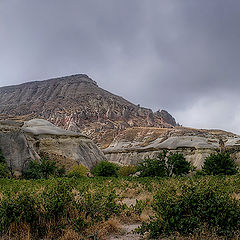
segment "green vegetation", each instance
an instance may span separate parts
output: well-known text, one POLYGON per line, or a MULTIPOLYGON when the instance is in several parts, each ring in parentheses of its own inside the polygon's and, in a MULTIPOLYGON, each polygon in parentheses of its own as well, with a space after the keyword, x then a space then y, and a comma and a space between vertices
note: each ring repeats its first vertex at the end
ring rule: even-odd
POLYGON ((3 155, 2 156, 1 148, 0 150, 0 178, 6 178, 10 176, 10 172, 8 167, 7 166, 6 160, 5 159, 3 155))
POLYGON ((177 154, 179 153, 171 154, 171 152, 167 158, 167 160, 165 163, 166 168, 167 176, 171 177, 174 176, 181 176, 185 175, 189 173, 191 169, 191 164, 187 161, 183 155, 184 154, 177 154))
POLYGON ((177 189, 173 186, 159 190, 155 196, 152 205, 155 215, 149 223, 143 223, 141 228, 139 230, 140 233, 144 233, 150 231, 150 237, 155 238, 164 235, 169 235, 179 233, 182 235, 198 234, 208 230, 216 233, 217 235, 222 236, 232 237, 236 232, 240 230, 240 204, 239 200, 233 198, 230 191, 221 184, 216 184, 213 178, 208 178, 206 182, 204 178, 199 181, 191 181, 183 182, 180 188, 177 189))
MULTIPOLYGON (((8 239, 87 239, 90 235, 96 239, 103 239, 112 232, 121 232, 116 221, 122 224, 141 222, 141 226, 136 231, 141 234, 148 233, 150 238, 156 239, 170 236, 176 239, 239 239, 240 227, 240 176, 237 172, 237 167, 228 153, 220 153, 209 155, 204 164, 203 171, 190 177, 191 164, 187 162, 182 154, 174 154, 164 151, 155 159, 145 159, 138 167, 132 166, 121 166, 105 161, 100 162, 91 170, 95 178, 87 178, 89 171, 85 166, 81 165, 76 166, 62 178, 65 170, 57 167, 56 163, 46 159, 30 162, 29 167, 23 174, 24 179, 19 180, 0 178, 0 237, 8 239), (139 170, 140 177, 131 177, 139 170)), ((0 153, 0 165, 4 166, 3 173, 8 171, 5 160, 0 153)))
POLYGON ((137 167, 133 165, 127 165, 125 166, 120 166, 118 171, 118 175, 121 176, 125 176, 125 177, 133 175, 137 172, 137 167))
POLYGON ((77 178, 82 177, 87 177, 89 171, 84 165, 80 164, 76 166, 74 166, 72 170, 68 172, 67 176, 69 177, 73 177, 77 178))
POLYGON ((47 237, 49 239, 57 239, 62 236, 67 228, 71 229, 81 236, 88 234, 84 231, 97 223, 103 222, 110 218, 111 216, 120 212, 121 206, 115 202, 116 196, 114 190, 104 191, 100 188, 96 188, 94 193, 88 192, 89 186, 84 182, 75 182, 65 179, 54 179, 56 180, 38 182, 34 181, 28 182, 21 180, 8 181, 2 182, 2 197, 0 203, 0 232, 1 236, 5 235, 11 237, 15 236, 19 239, 26 239, 27 234, 31 236, 31 239, 38 239, 47 237), (7 191, 8 187, 16 190, 7 191), (77 184, 84 185, 83 188, 77 184), (26 187, 30 185, 30 190, 26 187))
POLYGON ((98 163, 91 171, 91 173, 95 176, 101 176, 106 177, 117 176, 118 174, 118 172, 119 166, 113 163, 106 161, 102 161, 98 163))
POLYGON ((186 160, 182 154, 175 153, 175 154, 167 152, 165 149, 162 153, 159 153, 158 157, 154 159, 149 158, 139 163, 137 171, 138 170, 140 173, 140 177, 152 177, 156 176, 161 177, 168 177, 185 175, 189 173, 191 169, 191 164, 188 162, 186 160))
POLYGON ((220 175, 218 174, 227 175, 233 175, 237 173, 238 172, 236 163, 235 162, 230 156, 230 153, 226 152, 221 152, 223 153, 212 154, 208 157, 205 159, 203 167, 203 173, 207 174, 208 175, 220 175))
POLYGON ((23 171, 23 178, 28 179, 42 179, 42 178, 46 179, 50 177, 51 176, 60 177, 64 175, 65 174, 65 170, 64 167, 60 167, 56 166, 56 162, 55 161, 51 161, 47 159, 43 158, 44 159, 40 159, 40 161, 35 160, 30 162, 27 170, 23 171))
POLYGON ((65 178, 42 180, 22 180, 0 179, 0 233, 2 237, 7 236, 7 239, 26 239, 27 235, 31 239, 66 239, 63 237, 71 232, 72 239, 86 239, 90 235, 94 235, 101 239, 111 231, 114 218, 123 223, 133 223, 137 221, 143 221, 141 226, 137 231, 142 234, 149 232, 151 238, 171 236, 193 236, 197 239, 205 239, 201 234, 208 234, 208 239, 237 238, 240 227, 240 202, 239 198, 240 190, 240 175, 226 177, 222 176, 205 176, 194 178, 185 177, 171 178, 108 178, 104 177, 88 178, 65 178), (135 199, 137 204, 131 205, 125 204, 125 199, 135 199), (146 220, 141 220, 144 215, 146 220))

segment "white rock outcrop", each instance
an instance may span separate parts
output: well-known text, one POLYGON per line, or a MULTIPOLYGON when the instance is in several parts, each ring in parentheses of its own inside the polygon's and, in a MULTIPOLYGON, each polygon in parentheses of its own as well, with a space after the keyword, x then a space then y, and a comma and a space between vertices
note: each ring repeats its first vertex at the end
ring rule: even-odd
POLYGON ((185 128, 179 128, 160 130, 162 129, 146 128, 134 128, 131 132, 127 131, 119 137, 116 138, 109 146, 109 147, 103 150, 107 160, 125 165, 134 164, 134 165, 145 158, 154 158, 164 149, 169 150, 174 153, 182 153, 186 159, 199 169, 201 168, 206 157, 213 153, 222 150, 228 150, 237 162, 240 162, 240 136, 235 134, 218 130, 204 130, 185 128), (160 131, 158 135, 156 135, 156 130, 160 131), (131 140, 128 139, 130 135, 131 140))
POLYGON ((50 160, 55 160, 60 165, 65 165, 67 169, 68 169, 77 164, 82 164, 91 169, 97 162, 106 159, 100 149, 85 135, 71 131, 64 130, 43 119, 33 119, 23 124, 12 121, 0 121, 0 148, 7 161, 8 164, 13 171, 18 175, 25 169, 27 168, 30 161, 34 159, 38 160, 43 156, 49 157, 50 160))

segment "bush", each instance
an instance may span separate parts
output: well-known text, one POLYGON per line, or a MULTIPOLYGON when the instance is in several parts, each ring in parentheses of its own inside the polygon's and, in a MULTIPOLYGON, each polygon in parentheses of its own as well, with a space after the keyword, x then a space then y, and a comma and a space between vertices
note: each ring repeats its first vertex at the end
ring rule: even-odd
POLYGON ((0 178, 8 178, 10 174, 9 170, 6 165, 7 164, 4 164, 0 163, 0 178))
POLYGON ((31 194, 27 192, 23 192, 16 195, 9 197, 5 197, 1 200, 0 207, 0 233, 7 232, 11 225, 15 224, 15 228, 17 228, 22 224, 31 224, 35 229, 37 225, 36 223, 38 219, 37 214, 37 210, 35 207, 35 201, 34 197, 30 195, 31 194))
POLYGON ((28 231, 28 239, 43 239, 48 232, 54 231, 54 235, 61 233, 64 226, 64 221, 69 215, 70 207, 74 210, 70 205, 73 200, 72 187, 70 182, 66 182, 62 179, 59 181, 53 182, 49 184, 42 190, 37 192, 33 192, 28 190, 21 191, 16 194, 15 192, 6 192, 3 196, 0 202, 0 235, 5 234, 9 236, 14 235, 18 236, 18 239, 26 239, 19 236, 22 230, 28 231), (27 226, 27 230, 22 228, 27 226))
POLYGON ((162 235, 169 235, 179 233, 182 235, 199 234, 205 231, 215 232, 217 235, 228 236, 233 236, 240 228, 240 205, 238 200, 232 198, 229 192, 223 190, 222 186, 215 186, 206 182, 201 183, 192 183, 184 184, 179 191, 173 187, 162 190, 154 196, 154 201, 152 205, 155 215, 148 224, 144 222, 138 231, 142 234, 146 232, 150 231, 150 237, 154 239, 162 235))
POLYGON ((237 173, 238 172, 236 163, 234 161, 230 156, 230 153, 225 152, 214 154, 212 154, 206 158, 204 162, 203 169, 202 169, 205 174, 212 175, 217 175, 221 174, 226 175, 233 175, 237 173))
POLYGON ((154 159, 150 159, 150 158, 146 159, 142 162, 140 162, 137 169, 140 173, 139 177, 149 177, 153 176, 164 177, 170 177, 174 175, 177 176, 184 175, 189 173, 191 169, 191 164, 188 162, 186 160, 182 154, 174 153, 176 154, 170 153, 172 152, 168 153, 165 149, 162 153, 159 153, 158 157, 154 159))
POLYGON ((87 177, 87 175, 89 171, 84 165, 80 164, 81 165, 74 166, 72 170, 68 172, 67 177, 75 177, 77 178, 82 177, 87 177))
POLYGON ((162 154, 159 154, 158 158, 152 159, 148 158, 144 159, 144 161, 139 163, 138 168, 137 166, 137 171, 140 172, 139 176, 142 177, 152 177, 156 176, 161 177, 166 177, 167 175, 165 166, 165 162, 163 159, 163 158, 162 154))
POLYGON ((137 171, 137 167, 133 165, 130 165, 126 166, 120 166, 118 172, 119 175, 122 176, 130 176, 136 173, 137 171))
POLYGON ((119 167, 119 166, 113 163, 106 161, 102 161, 98 163, 91 171, 91 173, 95 176, 105 176, 103 177, 117 176, 118 171, 119 167))
POLYGON ((63 179, 59 179, 54 185, 50 186, 49 186, 45 189, 44 190, 40 196, 42 206, 44 214, 44 218, 51 220, 55 219, 55 220, 60 217, 64 217, 66 213, 68 206, 73 199, 72 189, 73 187, 67 181, 66 183, 63 179))
POLYGON ((0 178, 6 178, 10 176, 10 172, 5 159, 3 155, 2 154, 1 149, 0 152, 0 178))
POLYGON ((5 164, 6 162, 5 158, 2 154, 2 151, 0 149, 0 163, 1 163, 5 164))
POLYGON ((191 164, 184 158, 183 154, 180 154, 176 153, 174 154, 170 154, 167 159, 166 163, 167 175, 170 176, 170 177, 174 175, 177 176, 185 175, 189 173, 191 169, 191 164))
POLYGON ((49 178, 49 176, 55 176, 59 177, 63 176, 65 172, 65 168, 56 166, 56 162, 55 161, 51 161, 47 159, 43 158, 45 159, 41 159, 40 162, 34 160, 29 163, 29 166, 27 170, 23 171, 23 172, 22 176, 26 179, 40 179, 44 178, 45 179, 49 178))
POLYGON ((78 216, 81 216, 81 218, 86 224, 87 222, 91 225, 96 222, 108 220, 113 214, 119 214, 122 206, 117 203, 116 204, 117 195, 114 189, 110 193, 105 193, 104 190, 98 191, 100 190, 97 191, 93 193, 85 193, 79 197, 76 201, 76 208, 78 211, 78 216))

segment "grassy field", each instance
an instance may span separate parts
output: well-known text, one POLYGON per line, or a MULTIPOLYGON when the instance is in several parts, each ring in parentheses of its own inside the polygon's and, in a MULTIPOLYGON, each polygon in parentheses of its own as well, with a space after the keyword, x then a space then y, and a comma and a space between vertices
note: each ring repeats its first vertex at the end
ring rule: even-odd
POLYGON ((186 239, 225 239, 229 238, 238 239, 240 227, 240 175, 225 177, 214 177, 210 176, 175 178, 80 178, 56 178, 45 180, 20 180, 0 179, 0 229, 1 239, 107 239, 112 235, 125 235, 122 225, 138 223, 142 226, 138 230, 143 236, 155 239, 186 239))

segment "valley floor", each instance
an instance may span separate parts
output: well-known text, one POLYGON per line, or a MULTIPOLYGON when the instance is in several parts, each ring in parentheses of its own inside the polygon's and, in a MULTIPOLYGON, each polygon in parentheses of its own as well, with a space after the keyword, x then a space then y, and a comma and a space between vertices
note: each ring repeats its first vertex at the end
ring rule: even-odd
MULTIPOLYGON (((133 230, 140 228, 143 222, 149 223, 151 217, 160 215, 156 209, 162 212, 161 203, 173 207, 184 199, 189 201, 188 197, 189 189, 198 189, 192 194, 202 198, 203 203, 208 190, 211 189, 211 195, 218 191, 217 196, 223 196, 223 202, 227 195, 233 200, 233 204, 239 204, 240 192, 240 176, 236 175, 229 177, 212 177, 178 178, 82 178, 75 179, 65 178, 42 180, 20 180, 0 179, 0 232, 3 239, 42 239, 47 240, 53 239, 66 240, 95 239, 108 240, 147 239, 154 228, 146 230, 146 233, 141 235, 133 230), (179 196, 185 196, 180 199, 179 196), (160 198, 165 200, 161 202, 160 198)), ((230 234, 226 231, 229 226, 223 227, 219 233, 217 232, 221 226, 220 220, 216 223, 220 225, 217 230, 214 226, 203 228, 199 233, 198 228, 191 233, 183 234, 175 231, 169 232, 169 236, 163 233, 153 239, 226 239, 225 234, 230 234)), ((234 231, 227 238, 238 239, 239 225, 229 230, 234 231)), ((238 209, 230 209, 235 213, 226 217, 240 220, 238 209)), ((214 201, 215 194, 205 202, 214 201)), ((185 212, 176 208, 176 214, 185 212)), ((173 229, 173 230, 178 228, 177 222, 173 229)), ((188 213, 190 219, 192 209, 188 213)), ((182 202, 179 206, 186 207, 182 202)), ((185 224, 184 219, 178 218, 185 224)), ((161 216, 166 217, 164 211, 161 216)), ((171 223, 173 218, 169 215, 171 223)), ((215 208, 215 215, 218 214, 215 208)), ((216 208, 221 208, 218 204, 216 208)), ((168 225, 169 229, 172 227, 168 225)))

